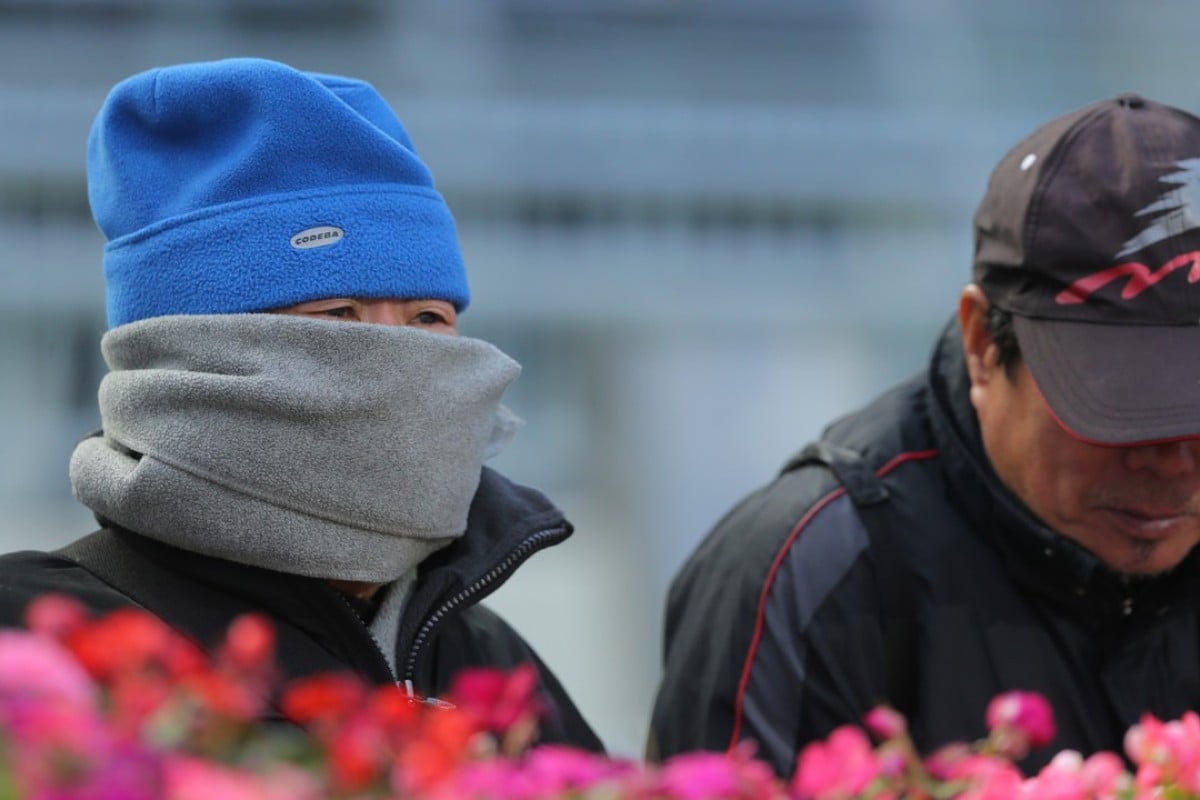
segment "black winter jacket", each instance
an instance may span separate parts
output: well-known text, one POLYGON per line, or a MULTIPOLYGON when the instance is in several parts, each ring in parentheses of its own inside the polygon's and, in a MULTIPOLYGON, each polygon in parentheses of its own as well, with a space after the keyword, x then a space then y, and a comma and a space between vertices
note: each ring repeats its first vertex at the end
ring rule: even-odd
POLYGON ((443 695, 457 671, 472 666, 511 668, 523 662, 534 663, 540 672, 542 692, 550 708, 542 728, 540 742, 561 742, 600 752, 602 745, 556 678, 518 633, 479 602, 497 588, 534 552, 565 540, 573 530, 560 511, 538 492, 512 483, 486 468, 470 510, 467 534, 422 563, 398 632, 396 658, 399 675, 394 675, 365 621, 345 597, 322 580, 291 575, 186 552, 119 528, 107 527, 54 553, 25 551, 0 557, 0 626, 22 626, 24 609, 31 599, 46 592, 62 592, 80 599, 96 613, 135 604, 147 608, 206 647, 217 643, 236 615, 253 610, 267 613, 276 624, 279 665, 285 680, 322 671, 349 669, 375 683, 411 680, 415 691, 422 696, 443 695))
POLYGON ((831 470, 813 464, 789 470, 736 506, 704 540, 671 584, 665 621, 665 671, 653 714, 648 750, 659 757, 697 748, 721 750, 748 738, 781 775, 792 774, 799 749, 842 724, 858 723, 875 704, 889 700, 908 712, 916 744, 925 753, 949 741, 974 739, 985 734, 985 708, 994 695, 1013 689, 1041 692, 1052 702, 1058 738, 1020 763, 1025 770, 1037 769, 1061 749, 1122 751, 1123 734, 1145 711, 1167 720, 1200 706, 1200 556, 1195 551, 1168 576, 1130 581, 1108 572, 1089 552, 1046 528, 1001 484, 986 460, 969 395, 959 330, 951 323, 937 346, 928 373, 888 391, 866 408, 830 426, 822 440, 860 453, 884 500, 858 508, 831 470))

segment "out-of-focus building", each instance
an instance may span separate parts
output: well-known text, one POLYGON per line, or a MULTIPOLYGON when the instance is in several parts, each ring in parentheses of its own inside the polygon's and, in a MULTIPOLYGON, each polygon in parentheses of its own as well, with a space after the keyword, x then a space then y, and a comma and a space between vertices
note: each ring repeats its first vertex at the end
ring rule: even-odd
POLYGON ((526 367, 507 401, 529 424, 496 466, 543 489, 565 507, 580 531, 568 545, 538 556, 494 599, 555 667, 614 752, 638 753, 658 672, 662 600, 670 576, 711 524, 742 494, 764 481, 828 420, 921 366, 969 271, 971 213, 992 165, 1025 131, 1061 111, 1128 90, 1200 111, 1192 57, 1196 9, 1184 0, 968 3, 936 0, 0 0, 0 549, 54 547, 92 529, 89 514, 71 499, 65 465, 75 441, 97 426, 98 338, 105 329, 99 235, 89 219, 83 173, 87 128, 110 85, 130 74, 159 64, 242 55, 273 57, 304 68, 371 79, 399 111, 458 219, 475 297, 463 330, 498 343, 526 367))

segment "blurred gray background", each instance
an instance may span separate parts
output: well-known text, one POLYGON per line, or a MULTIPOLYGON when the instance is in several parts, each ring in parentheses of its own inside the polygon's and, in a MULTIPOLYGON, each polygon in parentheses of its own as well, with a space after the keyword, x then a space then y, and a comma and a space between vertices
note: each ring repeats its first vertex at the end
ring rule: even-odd
POLYGON ((1060 112, 1127 90, 1200 111, 1195 48, 1200 8, 1183 0, 980 0, 16 0, 0 1, 0 550, 54 547, 92 529, 90 514, 72 500, 65 467, 74 442, 98 424, 94 393, 103 371, 96 344, 105 327, 100 238, 85 203, 84 146, 90 120, 114 81, 165 63, 248 55, 369 79, 397 108, 456 215, 475 295, 463 332, 495 342, 525 366, 507 401, 529 424, 495 466, 551 495, 579 526, 575 539, 532 560, 493 600, 550 661, 614 753, 639 753, 658 676, 662 605, 669 578, 714 521, 739 497, 764 481, 828 421, 921 366, 969 271, 971 214, 994 162, 1028 130, 1060 112))

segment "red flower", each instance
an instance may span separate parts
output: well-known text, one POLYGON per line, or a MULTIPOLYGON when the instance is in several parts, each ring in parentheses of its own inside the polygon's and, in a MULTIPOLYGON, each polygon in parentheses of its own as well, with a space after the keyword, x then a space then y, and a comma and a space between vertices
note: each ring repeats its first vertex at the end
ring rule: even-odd
POLYGON ((89 673, 101 680, 107 680, 122 672, 132 672, 149 669, 163 669, 170 676, 180 676, 201 668, 205 663, 205 657, 200 649, 167 626, 162 620, 141 609, 124 608, 111 612, 102 618, 73 630, 66 637, 65 644, 89 673))
POLYGON ((249 613, 240 616, 231 623, 219 652, 218 659, 240 671, 249 672, 258 672, 270 669, 273 663, 275 646, 275 630, 272 622, 265 614, 249 613))
POLYGON ((380 778, 391 754, 380 726, 368 714, 357 714, 340 726, 337 733, 327 744, 331 779, 335 791, 342 793, 351 793, 364 790, 380 778))
POLYGON ((265 708, 268 701, 268 689, 235 674, 216 671, 202 671, 189 676, 179 685, 191 693, 203 710, 221 717, 246 722, 250 722, 258 718, 265 708))
POLYGON ((367 691, 362 681, 354 675, 339 672, 335 673, 323 673, 298 679, 289 684, 284 691, 280 701, 281 709, 286 717, 301 725, 321 725, 335 723, 345 719, 364 702, 367 691))
POLYGON ((110 703, 108 715, 111 726, 120 736, 135 737, 150 718, 170 702, 175 695, 175 686, 168 677, 160 673, 145 672, 141 673, 120 673, 107 683, 106 690, 110 703))
POLYGON ((471 717, 455 708, 428 708, 423 715, 421 730, 397 755, 396 768, 392 778, 393 788, 404 795, 424 793, 453 774, 458 767, 468 762, 473 754, 472 744, 479 731, 471 717))
POLYGON ((400 747, 417 729, 424 707, 421 702, 396 685, 385 685, 377 688, 367 699, 366 705, 367 712, 379 725, 393 747, 400 747))

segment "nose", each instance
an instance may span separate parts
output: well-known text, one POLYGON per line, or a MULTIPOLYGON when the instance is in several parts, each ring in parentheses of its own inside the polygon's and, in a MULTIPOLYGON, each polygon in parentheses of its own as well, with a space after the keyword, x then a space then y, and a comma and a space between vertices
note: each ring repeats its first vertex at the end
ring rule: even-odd
POLYGON ((1125 453, 1127 466, 1132 470, 1149 470, 1164 478, 1181 476, 1195 471, 1200 455, 1200 442, 1193 440, 1174 441, 1128 448, 1125 453))
POLYGON ((360 321, 377 324, 401 326, 407 324, 404 315, 401 301, 390 299, 369 299, 361 301, 360 321))

